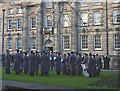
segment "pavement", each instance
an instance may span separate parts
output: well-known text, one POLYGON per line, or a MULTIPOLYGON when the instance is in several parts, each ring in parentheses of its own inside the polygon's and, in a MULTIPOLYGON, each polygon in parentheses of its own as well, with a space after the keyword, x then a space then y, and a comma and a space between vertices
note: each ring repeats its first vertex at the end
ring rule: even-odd
POLYGON ((1 80, 3 81, 0 80, 2 83, 2 89, 7 89, 5 88, 6 86, 19 88, 30 89, 35 90, 48 89, 75 89, 73 88, 64 87, 52 86, 46 85, 33 83, 21 82, 8 80, 1 80))

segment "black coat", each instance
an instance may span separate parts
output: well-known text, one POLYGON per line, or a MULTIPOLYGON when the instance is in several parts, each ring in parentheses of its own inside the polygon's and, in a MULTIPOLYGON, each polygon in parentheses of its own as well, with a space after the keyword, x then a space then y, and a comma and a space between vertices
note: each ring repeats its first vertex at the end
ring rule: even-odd
POLYGON ((55 65, 55 70, 58 72, 62 71, 61 70, 61 57, 60 56, 56 56, 55 65))
POLYGON ((9 70, 10 68, 10 54, 6 53, 5 55, 5 59, 4 66, 6 70, 9 70))
POLYGON ((75 55, 71 55, 69 61, 70 66, 70 70, 71 72, 75 72, 75 64, 77 60, 76 56, 75 55))

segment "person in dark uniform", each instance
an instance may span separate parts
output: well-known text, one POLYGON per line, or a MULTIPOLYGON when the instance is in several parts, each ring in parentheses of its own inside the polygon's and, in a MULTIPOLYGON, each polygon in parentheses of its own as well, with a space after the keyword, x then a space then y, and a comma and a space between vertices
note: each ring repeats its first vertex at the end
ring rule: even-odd
POLYGON ((5 51, 7 52, 5 55, 5 60, 4 65, 6 72, 6 74, 10 74, 10 57, 9 50, 5 51))
POLYGON ((82 63, 85 64, 87 64, 88 60, 88 54, 85 53, 85 55, 82 63))
POLYGON ((67 72, 67 58, 65 53, 63 59, 62 64, 62 68, 63 74, 64 76, 67 72))
POLYGON ((38 74, 39 68, 40 58, 37 51, 36 50, 35 61, 35 70, 36 74, 38 74))
POLYGON ((35 64, 35 56, 32 50, 31 53, 29 56, 29 72, 30 76, 33 76, 34 74, 34 70, 35 66, 34 68, 35 64))
POLYGON ((66 61, 67 59, 67 73, 65 74, 70 75, 70 66, 69 61, 70 57, 70 53, 68 53, 67 57, 66 61))
POLYGON ((41 72, 41 76, 44 76, 42 75, 48 76, 48 72, 49 62, 48 57, 45 53, 45 52, 44 50, 41 56, 41 65, 40 63, 41 69, 40 68, 41 72))
POLYGON ((60 53, 57 53, 57 55, 55 61, 55 68, 57 75, 60 75, 61 69, 61 60, 60 53))
POLYGON ((19 53, 19 49, 17 49, 17 52, 14 56, 14 71, 15 71, 18 76, 20 71, 20 66, 22 58, 21 54, 19 53))
POLYGON ((54 66, 54 62, 53 58, 54 58, 53 52, 50 52, 50 64, 51 72, 53 70, 54 66))
POLYGON ((96 55, 96 76, 99 76, 102 63, 101 64, 101 59, 98 55, 97 53, 96 55))
POLYGON ((104 64, 104 69, 109 69, 109 63, 110 59, 109 56, 105 55, 107 56, 103 56, 104 64))
POLYGON ((78 58, 78 59, 76 63, 77 65, 77 70, 79 76, 82 72, 82 65, 81 67, 82 59, 80 52, 78 56, 77 54, 78 58))
POLYGON ((23 68, 23 53, 24 52, 20 51, 21 58, 20 67, 20 71, 22 74, 23 68))
POLYGON ((76 56, 72 53, 74 52, 71 52, 71 55, 69 60, 70 66, 70 71, 72 74, 73 77, 75 74, 75 64, 77 60, 76 56))
POLYGON ((96 68, 95 60, 92 58, 92 54, 90 52, 88 60, 88 69, 89 77, 94 77, 95 72, 96 68))
POLYGON ((28 58, 27 53, 26 51, 24 56, 23 59, 24 62, 23 63, 24 73, 27 73, 29 69, 28 65, 29 67, 29 56, 28 58))

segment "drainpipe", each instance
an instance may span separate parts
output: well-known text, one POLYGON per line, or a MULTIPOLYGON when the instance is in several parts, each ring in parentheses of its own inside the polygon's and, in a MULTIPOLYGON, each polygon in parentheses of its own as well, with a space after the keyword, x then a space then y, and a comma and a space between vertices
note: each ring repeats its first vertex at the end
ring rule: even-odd
POLYGON ((3 11, 3 25, 2 38, 2 54, 4 51, 4 21, 5 13, 5 9, 1 10, 3 11))

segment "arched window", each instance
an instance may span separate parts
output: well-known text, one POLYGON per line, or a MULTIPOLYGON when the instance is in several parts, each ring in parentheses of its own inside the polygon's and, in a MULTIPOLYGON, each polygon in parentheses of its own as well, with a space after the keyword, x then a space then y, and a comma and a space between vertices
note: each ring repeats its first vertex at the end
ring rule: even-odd
POLYGON ((48 44, 52 44, 52 41, 50 40, 48 40, 44 43, 47 45, 48 44))

